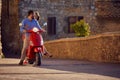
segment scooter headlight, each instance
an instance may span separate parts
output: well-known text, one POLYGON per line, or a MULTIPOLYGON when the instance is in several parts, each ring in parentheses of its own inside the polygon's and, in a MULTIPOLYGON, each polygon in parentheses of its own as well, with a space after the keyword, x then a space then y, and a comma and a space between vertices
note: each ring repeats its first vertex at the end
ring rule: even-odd
POLYGON ((38 32, 39 30, 39 29, 35 27, 36 28, 33 28, 34 33, 35 32, 38 32))

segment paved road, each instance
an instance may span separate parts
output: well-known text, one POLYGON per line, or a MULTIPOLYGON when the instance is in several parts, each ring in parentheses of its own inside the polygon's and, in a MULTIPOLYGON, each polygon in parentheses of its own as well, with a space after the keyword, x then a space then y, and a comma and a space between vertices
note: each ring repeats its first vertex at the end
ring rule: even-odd
POLYGON ((47 59, 43 60, 43 65, 40 67, 32 67, 32 65, 24 66, 18 66, 17 64, 19 60, 17 59, 0 59, 0 80, 120 80, 120 64, 101 63, 89 62, 82 61, 68 60, 63 60, 51 59, 47 59))

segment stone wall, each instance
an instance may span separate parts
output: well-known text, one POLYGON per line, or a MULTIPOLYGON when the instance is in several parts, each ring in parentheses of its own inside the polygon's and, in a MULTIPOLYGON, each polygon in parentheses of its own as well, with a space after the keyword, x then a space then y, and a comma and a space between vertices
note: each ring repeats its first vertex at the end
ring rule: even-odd
POLYGON ((19 32, 18 19, 18 0, 2 0, 2 14, 1 19, 2 17, 1 25, 2 23, 1 29, 1 33, 2 37, 1 38, 3 50, 3 53, 7 53, 9 54, 13 53, 11 54, 15 53, 19 53, 18 52, 20 48, 19 44, 20 42, 19 43, 20 36, 19 32))
POLYGON ((91 25, 91 29, 95 28, 94 27, 94 23, 93 25, 95 12, 95 8, 94 4, 95 6, 94 0, 21 0, 19 4, 20 20, 21 21, 25 16, 27 11, 31 9, 36 11, 40 11, 39 12, 41 16, 41 21, 42 23, 47 20, 48 17, 56 17, 56 35, 52 35, 51 37, 48 33, 49 36, 46 36, 50 39, 54 39, 59 38, 66 37, 70 36, 68 32, 68 17, 73 16, 83 16, 86 22, 87 22, 91 25))
POLYGON ((109 32, 120 31, 120 23, 119 16, 120 10, 119 5, 120 7, 120 1, 108 0, 74 0, 21 0, 19 5, 19 9, 20 15, 19 13, 20 18, 20 22, 23 19, 26 14, 27 11, 31 9, 36 11, 40 11, 39 12, 41 16, 41 20, 40 23, 42 23, 46 21, 48 17, 56 17, 56 22, 57 20, 56 27, 56 35, 52 35, 51 37, 48 33, 49 36, 46 36, 45 39, 48 38, 48 40, 50 39, 54 39, 66 37, 74 37, 74 35, 73 34, 68 32, 68 17, 73 16, 83 16, 85 21, 90 24, 91 30, 91 34, 96 34, 100 33, 109 32))
POLYGON ((96 8, 97 11, 95 12, 97 13, 96 18, 96 25, 98 25, 94 28, 94 32, 99 33, 105 32, 109 32, 120 31, 120 13, 119 15, 120 11, 120 1, 118 0, 109 0, 105 1, 99 0, 95 2, 96 8))
POLYGON ((21 46, 21 39, 19 31, 18 22, 21 22, 23 18, 25 18, 27 11, 31 9, 39 12, 41 16, 41 22, 40 20, 41 26, 43 22, 47 21, 47 18, 50 17, 56 17, 56 33, 55 35, 51 35, 47 34, 45 38, 46 40, 70 37, 74 37, 74 33, 68 33, 68 17, 73 16, 83 16, 85 21, 90 24, 91 28, 91 34, 96 34, 106 32, 111 32, 120 31, 120 19, 119 21, 120 15, 120 11, 119 9, 120 3, 119 1, 117 2, 113 0, 73 0, 2 0, 2 24, 1 28, 2 40, 3 51, 10 53, 16 53, 20 50, 21 46))
POLYGON ((2 49, 1 36, 1 4, 2 4, 1 0, 0 1, 0 59, 2 55, 2 49))
POLYGON ((57 40, 46 42, 45 45, 49 52, 53 54, 53 58, 66 59, 70 59, 85 60, 89 61, 104 62, 115 62, 120 63, 120 41, 119 43, 120 39, 120 33, 104 33, 106 34, 102 34, 88 37, 84 38, 69 38, 57 40))
POLYGON ((111 17, 118 18, 120 17, 119 10, 120 12, 120 10, 119 6, 120 8, 120 1, 118 0, 97 0, 95 3, 95 4, 97 11, 97 16, 104 17, 109 17, 113 18, 111 17))

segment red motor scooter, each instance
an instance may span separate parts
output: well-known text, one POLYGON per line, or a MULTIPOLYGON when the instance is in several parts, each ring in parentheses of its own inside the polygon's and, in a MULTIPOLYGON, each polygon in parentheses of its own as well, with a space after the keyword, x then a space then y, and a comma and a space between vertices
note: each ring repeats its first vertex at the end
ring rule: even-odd
POLYGON ((29 43, 30 41, 29 46, 27 50, 27 54, 26 52, 27 56, 27 60, 29 64, 33 64, 34 62, 34 66, 40 66, 41 64, 43 49, 43 39, 41 34, 39 33, 45 32, 43 30, 39 30, 39 29, 35 27, 31 30, 30 30, 26 32, 30 33, 29 41, 30 39, 29 43))

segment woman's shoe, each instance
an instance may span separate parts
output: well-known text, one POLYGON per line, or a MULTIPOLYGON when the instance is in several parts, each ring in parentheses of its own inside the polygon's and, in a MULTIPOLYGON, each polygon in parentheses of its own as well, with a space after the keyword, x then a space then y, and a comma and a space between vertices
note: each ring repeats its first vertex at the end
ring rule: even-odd
POLYGON ((44 52, 44 55, 49 57, 53 57, 53 55, 46 52, 45 54, 44 52))

